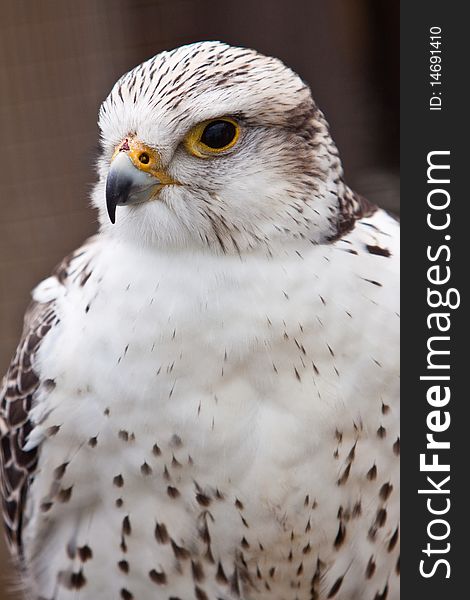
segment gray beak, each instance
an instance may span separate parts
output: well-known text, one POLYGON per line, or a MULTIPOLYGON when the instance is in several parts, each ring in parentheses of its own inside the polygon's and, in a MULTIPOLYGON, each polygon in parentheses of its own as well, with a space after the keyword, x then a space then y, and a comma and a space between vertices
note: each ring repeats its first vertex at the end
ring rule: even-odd
POLYGON ((108 215, 111 223, 115 224, 116 211, 116 207, 126 205, 143 202, 149 199, 152 194, 152 188, 162 182, 154 176, 138 169, 134 166, 130 158, 125 151, 120 151, 111 164, 106 183, 106 202, 108 215))

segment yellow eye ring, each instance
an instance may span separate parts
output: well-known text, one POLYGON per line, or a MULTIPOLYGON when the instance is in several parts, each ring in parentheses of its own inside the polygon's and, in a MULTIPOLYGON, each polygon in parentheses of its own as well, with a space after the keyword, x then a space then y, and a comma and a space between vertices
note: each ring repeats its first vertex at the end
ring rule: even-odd
POLYGON ((188 152, 197 157, 202 158, 207 158, 225 152, 234 146, 238 141, 240 134, 240 126, 234 119, 226 117, 216 119, 212 119, 204 121, 195 126, 187 135, 184 141, 184 144, 188 152))

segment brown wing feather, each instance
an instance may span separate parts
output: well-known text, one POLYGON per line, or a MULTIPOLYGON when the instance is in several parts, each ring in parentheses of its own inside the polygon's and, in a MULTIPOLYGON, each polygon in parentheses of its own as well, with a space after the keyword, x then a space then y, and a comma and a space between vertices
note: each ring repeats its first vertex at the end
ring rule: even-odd
POLYGON ((335 233, 327 240, 333 243, 351 231, 355 226, 357 220, 370 216, 377 211, 377 206, 370 203, 367 199, 348 188, 347 187, 343 195, 339 200, 339 216, 334 219, 335 233))
MULTIPOLYGON (((23 333, 20 342, 0 390, 0 485, 6 534, 13 554, 22 558, 22 533, 25 505, 29 486, 34 476, 40 448, 24 449, 33 425, 30 419, 30 414, 39 386, 47 390, 48 382, 40 380, 40 375, 34 370, 35 358, 43 340, 51 328, 59 322, 54 300, 46 303, 32 302, 25 314, 23 333)), ((90 238, 85 245, 65 258, 56 268, 53 273, 60 284, 67 285, 78 280, 78 285, 84 285, 92 272, 87 253, 93 245, 94 238, 90 238), (87 259, 74 261, 81 257, 87 259)), ((49 387, 53 387, 52 380, 49 387)))
POLYGON ((1 396, 0 413, 1 484, 3 507, 3 514, 7 538, 14 553, 21 555, 21 538, 24 506, 29 483, 34 473, 37 463, 38 447, 25 452, 24 447, 32 427, 29 415, 40 380, 33 367, 36 352, 48 331, 57 321, 53 303, 41 304, 33 302, 26 313, 24 331, 18 347, 9 369, 5 377, 1 396))

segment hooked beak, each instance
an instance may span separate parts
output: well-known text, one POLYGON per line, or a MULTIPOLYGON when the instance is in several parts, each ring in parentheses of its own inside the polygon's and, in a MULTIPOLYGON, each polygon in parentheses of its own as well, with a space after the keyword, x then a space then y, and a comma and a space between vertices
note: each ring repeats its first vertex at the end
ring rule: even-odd
POLYGON ((177 184, 166 173, 159 169, 160 160, 156 152, 137 142, 130 141, 126 139, 116 151, 111 163, 106 182, 106 203, 109 219, 114 225, 116 218, 116 207, 132 204, 145 202, 156 196, 164 185, 177 184))

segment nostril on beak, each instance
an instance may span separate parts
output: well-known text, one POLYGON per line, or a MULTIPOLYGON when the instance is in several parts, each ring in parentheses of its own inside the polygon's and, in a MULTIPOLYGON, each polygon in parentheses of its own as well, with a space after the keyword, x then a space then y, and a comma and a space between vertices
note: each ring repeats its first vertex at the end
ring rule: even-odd
MULTIPOLYGON (((115 224, 116 212, 116 207, 120 205, 127 205, 133 203, 144 201, 150 197, 152 188, 161 183, 158 178, 137 168, 133 163, 127 152, 118 152, 111 164, 106 181, 106 191, 105 189, 107 211, 111 223, 115 224)), ((139 159, 146 153, 142 152, 139 159)))

